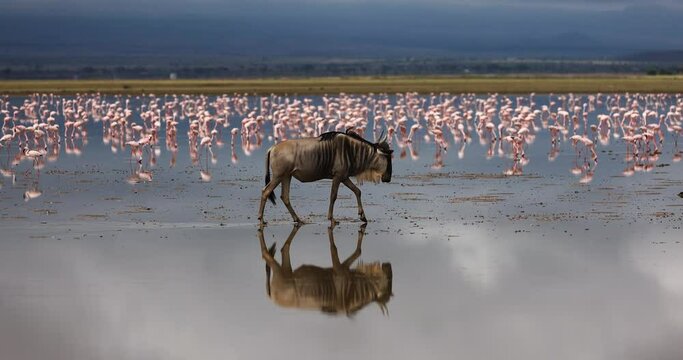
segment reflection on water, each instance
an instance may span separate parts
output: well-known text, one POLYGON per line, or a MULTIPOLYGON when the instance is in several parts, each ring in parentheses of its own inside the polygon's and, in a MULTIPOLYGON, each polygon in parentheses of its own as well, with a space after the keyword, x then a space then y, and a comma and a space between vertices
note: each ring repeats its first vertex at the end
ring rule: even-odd
POLYGON ((35 98, 9 98, 0 104, 3 132, 0 153, 0 359, 286 359, 349 358, 412 359, 680 359, 683 334, 683 245, 681 241, 683 170, 676 126, 680 123, 680 95, 605 95, 497 96, 401 94, 316 97, 86 96, 75 98, 45 97, 35 98), (352 192, 342 192, 338 201, 341 223, 329 233, 323 213, 327 206, 328 184, 293 185, 293 197, 313 224, 292 230, 285 207, 274 208, 271 225, 255 237, 257 203, 263 182, 265 150, 275 142, 351 126, 364 130, 368 138, 389 127, 396 158, 393 164, 396 181, 380 185, 367 184, 365 209, 373 220, 356 236, 356 206, 352 192), (382 262, 359 265, 361 245, 365 255, 382 262), (279 254, 268 251, 274 239, 283 247, 279 254), (271 270, 264 290, 264 257, 271 270), (44 100, 49 112, 42 117, 44 100))
MULTIPOLYGON (((1 97, 0 106, 3 126, 0 144, 7 153, 1 168, 5 177, 25 162, 38 172, 52 162, 52 168, 60 169, 60 154, 81 158, 85 151, 98 151, 101 163, 122 153, 141 166, 131 169, 126 179, 131 184, 153 181, 158 157, 168 157, 168 169, 177 165, 179 149, 187 155, 198 179, 204 182, 215 181, 212 169, 229 155, 231 165, 285 139, 320 136, 323 132, 351 129, 372 140, 385 128, 400 160, 420 161, 420 153, 430 153, 429 166, 437 171, 447 165, 450 150, 459 161, 468 158, 492 160, 497 157, 503 160, 502 173, 509 176, 521 175, 531 162, 554 162, 562 152, 575 157, 564 165, 582 183, 591 183, 600 164, 617 160, 616 156, 603 156, 603 152, 623 154, 624 176, 651 171, 661 160, 679 162, 682 156, 677 143, 683 127, 682 113, 683 99, 680 95, 655 94, 533 95, 529 96, 454 94, 443 93, 427 96, 407 93, 393 95, 345 95, 303 98, 282 96, 251 97, 237 94, 212 97, 180 95, 107 96, 92 94, 64 97, 49 95, 35 95, 25 98, 1 97), (99 150, 106 147, 109 155, 99 150)), ((613 166, 600 166, 601 171, 612 171, 613 166)), ((27 173, 18 171, 13 176, 27 173)))
POLYGON ((355 251, 344 260, 340 261, 334 238, 334 227, 328 227, 328 234, 332 267, 320 267, 315 265, 305 264, 293 270, 291 265, 290 248, 300 226, 295 224, 281 249, 282 260, 279 264, 275 258, 276 242, 267 248, 264 238, 264 230, 262 226, 258 231, 262 257, 266 264, 266 287, 268 297, 280 307, 310 310, 319 310, 328 314, 343 314, 350 316, 371 303, 376 303, 383 313, 388 313, 387 304, 392 296, 392 268, 390 263, 360 263, 351 268, 354 262, 360 257, 362 244, 365 233, 366 223, 359 227, 355 251))

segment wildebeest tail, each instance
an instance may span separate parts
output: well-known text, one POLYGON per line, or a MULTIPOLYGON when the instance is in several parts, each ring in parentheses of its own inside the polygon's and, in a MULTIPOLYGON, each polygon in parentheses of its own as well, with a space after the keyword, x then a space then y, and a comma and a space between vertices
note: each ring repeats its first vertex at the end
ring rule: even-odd
MULTIPOLYGON (((267 294, 270 298, 271 291, 270 284, 270 277, 271 269, 267 262, 266 263, 265 267, 266 271, 266 284, 267 294)), ((272 256, 274 257, 276 249, 276 243, 274 242, 268 249, 268 253, 272 256)))
MULTIPOLYGON (((269 167, 270 159, 270 154, 271 150, 269 149, 267 153, 266 160, 266 168, 265 183, 266 187, 270 182, 271 178, 270 177, 270 165, 269 167)), ((274 191, 271 191, 270 195, 269 193, 269 198, 271 202, 275 205, 276 203, 275 199, 276 200, 274 191)))

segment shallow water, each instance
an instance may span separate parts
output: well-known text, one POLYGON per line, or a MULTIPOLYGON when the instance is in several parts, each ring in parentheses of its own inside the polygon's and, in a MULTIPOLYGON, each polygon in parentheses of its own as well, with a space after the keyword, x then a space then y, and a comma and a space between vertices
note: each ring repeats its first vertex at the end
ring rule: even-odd
MULTIPOLYGON (((683 171, 672 137, 667 133, 658 156, 638 161, 651 163, 649 169, 625 177, 627 146, 616 138, 598 147, 599 167, 564 138, 554 161, 547 160, 551 145, 549 132, 541 130, 526 148, 527 163, 517 177, 504 174, 517 163, 510 155, 486 157, 489 141, 481 145, 474 135, 459 158, 462 142, 452 137, 439 162, 437 145, 420 137, 411 145, 419 157, 415 160, 396 137, 392 183, 362 185, 364 207, 370 222, 365 229, 356 219, 355 198, 342 186, 335 214, 342 222, 330 231, 325 217, 330 183, 292 184, 292 204, 307 222, 291 240, 288 252, 293 270, 308 264, 294 283, 349 290, 364 283, 379 294, 390 289, 391 296, 366 296, 329 302, 322 308, 301 293, 295 301, 287 281, 278 288, 273 267, 269 297, 261 242, 255 218, 264 172, 264 152, 271 144, 272 127, 266 126, 262 145, 245 153, 242 140, 235 147, 236 162, 231 161, 230 131, 244 116, 232 113, 229 126, 220 133, 226 145, 212 147, 215 164, 206 152, 193 164, 187 140, 187 124, 180 123, 175 166, 162 133, 154 160, 145 152, 140 165, 125 147, 114 152, 103 141, 102 126, 95 122, 87 124, 87 143, 81 133, 68 154, 69 140, 63 138, 56 159, 35 170, 26 158, 11 166, 17 149, 1 149, 3 169, 14 171, 14 176, 4 177, 0 194, 0 353, 7 359, 284 358, 364 358, 651 359, 676 359, 683 356, 678 340, 683 338, 683 234, 681 230, 683 171), (341 263, 360 248, 359 261, 331 276, 334 258, 334 243, 341 263), (593 172, 591 182, 569 171, 577 166, 593 172), (359 262, 373 271, 352 271, 359 262), (140 171, 150 171, 150 182, 140 178, 140 171), (211 181, 204 182, 199 171, 211 174, 211 181)), ((280 201, 265 208, 269 224, 263 231, 263 247, 276 243, 275 262, 284 267, 281 249, 293 230, 289 215, 280 201)))

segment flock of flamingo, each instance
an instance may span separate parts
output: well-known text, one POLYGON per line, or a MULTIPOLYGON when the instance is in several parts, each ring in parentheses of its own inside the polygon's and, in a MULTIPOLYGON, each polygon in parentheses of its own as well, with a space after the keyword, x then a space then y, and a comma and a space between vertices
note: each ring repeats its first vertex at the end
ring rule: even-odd
MULTIPOLYGON (((629 176, 640 171, 650 171, 658 160, 667 141, 674 143, 673 162, 681 161, 678 139, 682 132, 683 96, 668 94, 531 95, 526 96, 458 94, 443 93, 425 96, 413 93, 391 95, 383 94, 322 96, 318 98, 275 96, 259 97, 237 94, 231 96, 145 95, 140 96, 87 94, 64 97, 51 94, 35 94, 22 99, 5 96, 0 98, 2 125, 1 147, 6 149, 7 159, 0 170, 2 175, 16 181, 17 169, 24 160, 33 164, 24 174, 38 178, 45 163, 57 161, 63 147, 66 155, 80 155, 88 142, 88 133, 95 125, 102 128, 102 143, 110 148, 112 153, 130 152, 130 174, 126 181, 133 183, 153 181, 153 170, 164 147, 170 154, 169 167, 175 166, 178 152, 178 131, 186 132, 190 161, 198 166, 202 181, 212 181, 209 163, 217 164, 215 147, 222 148, 229 139, 232 163, 238 163, 237 146, 247 156, 263 145, 265 139, 270 143, 298 137, 314 137, 328 131, 354 131, 373 140, 385 128, 388 132, 388 139, 401 158, 418 159, 418 143, 432 143, 435 150, 433 168, 442 168, 444 152, 456 147, 458 158, 463 158, 469 144, 477 142, 486 149, 486 158, 497 156, 509 159, 511 165, 503 171, 507 175, 519 175, 529 160, 526 152, 542 131, 549 133, 548 160, 554 161, 561 151, 561 143, 570 144, 575 154, 572 171, 584 184, 591 181, 599 160, 597 148, 617 141, 624 145, 626 166, 622 175, 629 176), (543 100, 544 105, 538 105, 536 100, 543 100)), ((35 182, 23 195, 26 200, 36 198, 42 193, 35 182)))

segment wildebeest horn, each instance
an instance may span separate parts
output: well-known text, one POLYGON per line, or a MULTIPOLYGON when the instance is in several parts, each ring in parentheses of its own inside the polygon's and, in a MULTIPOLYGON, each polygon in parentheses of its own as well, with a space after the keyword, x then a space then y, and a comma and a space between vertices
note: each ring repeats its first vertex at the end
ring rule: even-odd
POLYGON ((379 306, 383 316, 389 316, 389 311, 387 305, 384 303, 378 303, 379 306))
POLYGON ((381 131, 380 136, 377 142, 380 143, 385 142, 386 140, 386 135, 384 130, 382 130, 382 133, 381 131))

